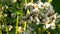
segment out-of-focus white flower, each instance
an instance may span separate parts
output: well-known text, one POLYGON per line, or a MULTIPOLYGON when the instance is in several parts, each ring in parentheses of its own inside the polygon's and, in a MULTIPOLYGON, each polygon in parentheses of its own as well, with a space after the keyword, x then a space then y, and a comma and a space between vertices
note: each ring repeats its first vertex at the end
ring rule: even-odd
POLYGON ((50 21, 50 20, 47 16, 46 19, 47 23, 51 22, 50 21))
POLYGON ((35 18, 37 22, 36 24, 38 25, 40 21, 38 17, 35 17, 35 18))
POLYGON ((31 34, 31 31, 27 29, 27 30, 22 33, 24 34, 31 34))
POLYGON ((56 28, 55 24, 54 26, 51 26, 51 29, 55 29, 56 28))
POLYGON ((7 9, 8 9, 8 6, 7 5, 3 6, 7 9))
POLYGON ((25 4, 25 6, 29 6, 33 4, 31 3, 27 3, 29 4, 25 4))
POLYGON ((5 7, 2 7, 2 11, 4 8, 5 7))
POLYGON ((55 21, 54 19, 51 23, 51 29, 55 29, 56 28, 55 25, 55 21))
POLYGON ((24 32, 23 31, 21 26, 20 25, 18 28, 18 33, 24 32))
POLYGON ((4 17, 7 17, 7 14, 4 14, 4 17))
POLYGON ((43 2, 38 1, 37 4, 38 2, 37 7, 38 5, 41 10, 43 7, 43 2))
POLYGON ((52 27, 51 26, 51 24, 46 24, 46 28, 52 27))
POLYGON ((30 20, 33 21, 33 17, 31 16, 30 15, 30 20))
POLYGON ((6 25, 2 25, 2 30, 5 26, 6 25))
POLYGON ((52 16, 56 19, 57 18, 57 14, 56 13, 52 16))
POLYGON ((58 15, 57 18, 60 18, 60 15, 58 15))
POLYGON ((48 24, 50 21, 48 17, 42 20, 45 24, 48 24))
POLYGON ((51 4, 47 2, 46 1, 43 5, 45 8, 50 6, 51 4))
POLYGON ((24 8, 26 9, 31 8, 35 5, 32 3, 27 3, 29 4, 25 4, 24 8))
POLYGON ((13 26, 10 25, 8 26, 9 30, 10 32, 13 27, 13 26))
POLYGON ((29 25, 27 25, 27 29, 31 30, 29 31, 34 31, 33 27, 32 29, 29 25))
POLYGON ((34 9, 33 8, 32 12, 38 12, 38 10, 34 9))
POLYGON ((15 18, 17 16, 15 15, 17 14, 13 13, 12 12, 11 17, 15 18))
MULTIPOLYGON (((29 3, 24 6, 27 7, 26 9, 28 9, 29 8, 30 9, 30 16, 32 16, 32 17, 30 17, 31 19, 30 20, 33 20, 34 19, 34 22, 37 22, 37 24, 39 24, 39 22, 42 22, 42 24, 44 24, 45 25, 44 28, 48 28, 51 27, 53 29, 55 28, 55 22, 56 22, 56 20, 59 17, 58 14, 54 12, 53 6, 49 2, 45 2, 45 3, 41 2, 41 0, 39 0, 37 3, 29 3), (36 16, 36 14, 39 16, 36 16), (35 15, 35 16, 32 16, 32 15, 35 15), (32 9, 31 7, 33 7, 32 9), (39 18, 40 16, 41 18, 39 18), (33 18, 32 18, 33 17, 33 18)), ((27 17, 28 18, 28 17, 27 17)))
POLYGON ((40 4, 41 2, 41 0, 38 0, 37 3, 40 4))

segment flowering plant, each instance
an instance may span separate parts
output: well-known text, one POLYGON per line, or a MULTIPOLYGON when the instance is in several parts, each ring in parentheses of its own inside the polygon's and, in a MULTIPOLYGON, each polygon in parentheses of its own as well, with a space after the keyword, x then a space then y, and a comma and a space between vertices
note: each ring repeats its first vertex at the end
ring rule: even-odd
POLYGON ((0 29, 0 34, 56 34, 60 34, 60 33, 55 32, 58 28, 59 30, 57 31, 60 31, 60 25, 57 25, 60 20, 60 15, 56 12, 55 11, 51 3, 52 0, 48 0, 47 2, 42 2, 42 0, 39 0, 36 2, 32 0, 31 1, 30 3, 30 0, 7 0, 9 1, 5 0, 1 0, 0 7, 0 20, 1 24, 0 22, 0 27, 1 31, 0 29), (54 31, 54 32, 53 33, 53 31, 54 31), (13 33, 11 33, 11 32, 12 32, 13 33))

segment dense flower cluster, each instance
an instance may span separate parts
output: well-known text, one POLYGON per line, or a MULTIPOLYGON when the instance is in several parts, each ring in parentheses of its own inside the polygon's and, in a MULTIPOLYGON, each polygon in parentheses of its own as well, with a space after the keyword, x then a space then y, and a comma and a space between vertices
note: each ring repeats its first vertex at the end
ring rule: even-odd
POLYGON ((55 13, 55 12, 52 5, 48 2, 44 2, 44 3, 40 1, 36 2, 38 3, 30 3, 26 4, 24 8, 25 8, 25 10, 29 9, 30 13, 23 17, 23 20, 30 21, 34 23, 36 23, 36 25, 40 24, 44 24, 43 28, 44 27, 45 28, 49 28, 50 26, 51 29, 55 29, 55 25, 56 19, 58 19, 57 15, 58 17, 58 13, 55 13))
POLYGON ((60 19, 60 15, 58 15, 58 13, 55 12, 55 10, 53 9, 53 6, 51 5, 51 3, 48 2, 41 2, 41 0, 38 1, 36 3, 27 3, 23 5, 24 6, 22 9, 22 10, 20 9, 19 4, 18 4, 19 2, 17 4, 16 7, 12 7, 16 5, 13 5, 16 2, 21 0, 13 0, 13 1, 10 1, 12 3, 12 5, 4 5, 4 6, 2 6, 2 8, 0 8, 0 9, 2 9, 3 11, 0 12, 0 20, 5 22, 4 23, 6 23, 6 24, 2 24, 2 30, 3 32, 8 32, 9 31, 9 32, 14 30, 15 31, 16 30, 17 33, 19 34, 33 34, 33 33, 36 34, 37 33, 36 30, 38 30, 40 27, 41 24, 43 25, 42 27, 45 29, 48 29, 48 28, 55 29, 56 28, 56 25, 55 24, 58 23, 59 20, 60 19), (26 11, 26 15, 23 14, 24 13, 23 10, 26 11), (18 23, 18 25, 14 24, 14 26, 12 24, 15 23, 15 22, 18 23), (11 23, 10 20, 6 20, 11 18, 11 23), (3 18, 3 20, 1 20, 1 18, 3 18), (9 25, 9 22, 11 25, 9 25), (16 12, 15 10, 17 10, 16 12), (2 15, 3 17, 1 17, 2 15), (16 22, 16 20, 18 21, 16 22), (7 21, 7 23, 5 21, 7 21), (19 13, 19 12, 21 12, 19 13), (7 18, 7 17, 9 17, 7 18), (26 28, 24 29, 24 28, 26 28), (26 31, 25 30, 26 29, 26 31), (34 32, 32 33, 32 32, 34 32), (21 14, 22 14, 22 15, 21 14), (22 16, 23 15, 23 16, 22 16), (8 24, 7 23, 8 23, 8 24), (8 25, 8 26, 7 25, 8 25), (17 27, 16 27, 17 26, 17 27))

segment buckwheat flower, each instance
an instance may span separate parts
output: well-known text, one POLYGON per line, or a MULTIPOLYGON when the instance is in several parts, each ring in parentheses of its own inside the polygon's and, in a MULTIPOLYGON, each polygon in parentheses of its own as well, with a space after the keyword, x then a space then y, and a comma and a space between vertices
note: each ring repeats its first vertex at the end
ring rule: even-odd
POLYGON ((39 6, 40 9, 43 9, 43 2, 39 1, 36 3, 38 3, 37 6, 39 6))
POLYGON ((12 30, 13 26, 9 25, 8 27, 10 32, 12 30))
POLYGON ((19 26, 18 29, 18 34, 22 33, 23 31, 21 26, 19 26))
POLYGON ((24 34, 31 34, 31 30, 30 32, 27 28, 27 30, 22 33, 24 34))
POLYGON ((54 11, 53 6, 49 2, 45 2, 45 3, 41 2, 41 0, 39 0, 37 3, 29 3, 25 5, 27 7, 26 9, 28 9, 29 8, 30 9, 30 14, 29 14, 30 16, 29 17, 25 17, 28 18, 28 20, 31 20, 31 21, 35 22, 36 24, 40 24, 40 21, 41 23, 44 24, 44 28, 48 28, 51 27, 51 29, 55 29, 55 23, 57 19, 59 17, 57 13, 55 13, 55 11, 54 11), (32 16, 31 18, 30 16, 32 16), (30 17, 30 19, 29 18, 30 17), (37 14, 37 15, 36 15, 37 14), (34 20, 34 21, 33 20, 34 20), (37 23, 36 23, 37 22, 37 23))
POLYGON ((48 24, 50 21, 48 17, 46 17, 46 18, 42 20, 45 24, 48 24))
POLYGON ((15 18, 16 16, 16 14, 15 13, 11 13, 11 17, 15 18))
POLYGON ((55 14, 51 16, 55 19, 57 18, 57 14, 55 12, 55 14))
POLYGON ((32 3, 27 3, 29 4, 25 4, 25 8, 27 8, 35 5, 32 3))
POLYGON ((33 8, 32 12, 38 12, 38 10, 34 9, 33 8))
POLYGON ((6 25, 2 25, 2 30, 5 26, 6 25))
POLYGON ((31 14, 27 15, 21 18, 24 20, 25 20, 31 16, 29 15, 31 14))
POLYGON ((37 10, 38 10, 38 6, 34 5, 34 9, 37 10))
POLYGON ((55 24, 55 20, 54 19, 51 23, 51 29, 55 29, 56 28, 55 24))
POLYGON ((60 15, 58 15, 57 18, 60 18, 60 15))
POLYGON ((48 23, 50 22, 50 21, 49 17, 47 17, 45 18, 48 23))
MULTIPOLYGON (((37 4, 41 4, 41 0, 38 0, 37 3, 37 4)), ((42 1, 42 3, 43 3, 43 2, 42 1)))
POLYGON ((31 6, 29 5, 33 6, 35 4, 31 3, 28 3, 27 6, 31 6))
POLYGON ((40 16, 44 17, 46 15, 42 12, 40 12, 40 16))
POLYGON ((50 11, 54 11, 53 6, 52 5, 48 7, 50 11))
POLYGON ((48 23, 50 22, 49 18, 45 18, 44 20, 43 18, 44 26, 43 28, 48 28, 52 25, 48 23))
POLYGON ((4 8, 5 7, 2 7, 2 11, 4 8))
POLYGON ((43 5, 45 8, 50 6, 51 4, 47 2, 46 1, 43 5))
POLYGON ((44 24, 43 28, 46 29, 47 27, 47 29, 51 27, 51 24, 47 23, 48 24, 44 24))
POLYGON ((7 17, 7 14, 4 14, 4 17, 7 17))
POLYGON ((2 25, 2 30, 5 31, 6 31, 5 26, 6 25, 2 25))
POLYGON ((47 30, 50 26, 51 28, 51 24, 46 24, 46 25, 47 30))
POLYGON ((7 5, 3 6, 7 9, 8 9, 8 6, 7 5))
POLYGON ((59 23, 60 19, 60 17, 56 17, 58 18, 56 19, 55 23, 59 23))
POLYGON ((33 21, 33 17, 31 16, 30 15, 30 20, 33 21))
POLYGON ((31 30, 29 31, 34 31, 33 27, 32 29, 29 25, 27 25, 27 29, 31 30))
POLYGON ((40 21, 38 17, 35 17, 35 20, 38 22, 36 24, 38 25, 40 21))

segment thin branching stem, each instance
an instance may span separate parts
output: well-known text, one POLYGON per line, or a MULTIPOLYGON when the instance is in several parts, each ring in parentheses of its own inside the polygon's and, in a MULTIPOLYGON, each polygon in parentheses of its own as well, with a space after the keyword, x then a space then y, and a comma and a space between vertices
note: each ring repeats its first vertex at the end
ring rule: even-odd
MULTIPOLYGON (((0 34, 2 34, 2 28, 1 25, 2 27, 1 23, 2 25, 1 21, 2 13, 1 13, 0 14, 0 34)), ((1 12, 1 9, 2 11, 1 7, 2 9, 2 4, 0 4, 0 12, 1 12)))
POLYGON ((8 28, 6 20, 6 18, 4 18, 4 24, 6 28, 6 32, 8 33, 5 34, 10 34, 8 32, 8 28))
POLYGON ((18 16, 17 14, 16 25, 16 33, 15 34, 19 33, 17 32, 18 28, 18 16))
POLYGON ((25 4, 27 4, 27 0, 25 0, 25 4))
POLYGON ((0 34, 2 34, 1 23, 0 24, 0 34))
POLYGON ((49 3, 53 1, 51 0, 47 0, 49 3))
MULTIPOLYGON (((24 31, 26 31, 26 27, 27 23, 25 21, 24 23, 24 31)), ((27 0, 25 0, 25 4, 27 4, 27 0)))

